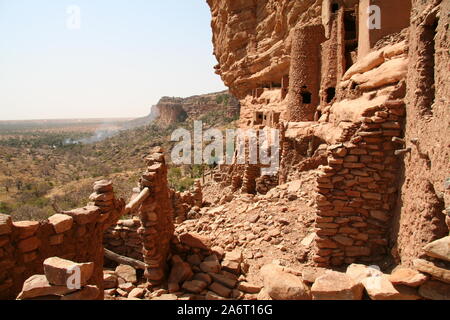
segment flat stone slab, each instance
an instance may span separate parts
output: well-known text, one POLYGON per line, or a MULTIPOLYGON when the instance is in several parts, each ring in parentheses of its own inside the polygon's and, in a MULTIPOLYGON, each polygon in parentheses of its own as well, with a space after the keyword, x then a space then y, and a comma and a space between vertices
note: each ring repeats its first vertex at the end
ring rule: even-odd
POLYGON ((33 298, 49 296, 60 296, 68 294, 77 291, 73 290, 67 288, 67 286, 54 286, 49 283, 45 275, 34 275, 25 281, 22 291, 17 298, 19 300, 33 299, 33 298))
POLYGON ((409 268, 405 268, 399 267, 394 270, 389 277, 389 280, 395 285, 405 285, 411 287, 418 287, 425 283, 428 279, 428 277, 421 273, 416 270, 409 268))
POLYGON ((71 216, 64 214, 55 214, 48 219, 50 224, 52 225, 56 233, 59 234, 63 233, 70 230, 72 228, 73 224, 73 219, 71 216))
POLYGON ((450 284, 450 270, 442 268, 437 266, 433 263, 425 260, 419 259, 417 259, 413 261, 414 266, 420 271, 424 273, 429 274, 434 278, 438 280, 442 281, 448 284, 450 284))
POLYGON ((343 273, 332 271, 327 271, 323 276, 319 277, 313 285, 311 290, 313 298, 313 300, 361 300, 362 298, 364 288, 363 285, 355 281, 350 277, 343 273))
POLYGON ((95 206, 87 206, 87 207, 75 209, 70 211, 64 212, 64 214, 71 216, 77 224, 83 225, 95 222, 99 218, 100 214, 100 208, 95 206))

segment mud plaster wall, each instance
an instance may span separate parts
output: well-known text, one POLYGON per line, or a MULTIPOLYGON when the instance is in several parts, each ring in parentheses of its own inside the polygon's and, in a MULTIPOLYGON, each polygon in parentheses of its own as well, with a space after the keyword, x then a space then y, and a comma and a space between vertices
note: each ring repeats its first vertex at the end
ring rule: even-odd
POLYGON ((425 244, 448 235, 448 230, 445 225, 444 220, 443 210, 450 207, 450 200, 447 196, 444 200, 444 181, 450 177, 450 131, 449 127, 450 111, 450 84, 448 80, 450 67, 449 50, 450 45, 449 32, 449 21, 450 1, 446 0, 441 2, 439 22, 437 26, 435 42, 433 42, 435 23, 437 19, 431 14, 432 8, 437 6, 440 1, 417 1, 413 1, 412 24, 410 32, 410 58, 408 79, 406 137, 407 147, 411 148, 411 153, 405 157, 403 178, 401 182, 401 195, 398 201, 398 208, 395 218, 392 233, 393 245, 397 244, 399 257, 404 264, 411 265, 412 260, 422 255, 422 249, 425 244), (434 78, 436 92, 430 90, 434 78), (417 144, 411 143, 411 139, 417 139, 417 144), (433 59, 436 64, 433 69, 433 59))
POLYGON ((369 53, 371 48, 383 37, 408 27, 410 24, 411 0, 392 0, 388 1, 384 0, 361 0, 359 6, 359 28, 358 59, 362 58, 369 53), (371 5, 376 5, 380 7, 381 11, 381 28, 369 30, 367 27, 367 23, 369 18, 368 10, 371 5))
POLYGON ((298 121, 313 121, 316 110, 319 103, 319 94, 321 78, 321 43, 325 41, 324 29, 322 25, 314 25, 296 29, 294 32, 292 47, 290 77, 289 103, 288 114, 289 121, 297 122, 298 121))

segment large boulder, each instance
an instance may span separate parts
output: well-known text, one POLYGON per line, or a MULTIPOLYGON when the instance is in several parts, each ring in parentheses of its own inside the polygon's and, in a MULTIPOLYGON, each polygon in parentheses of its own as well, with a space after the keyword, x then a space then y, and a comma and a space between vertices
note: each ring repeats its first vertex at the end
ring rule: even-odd
POLYGON ((185 262, 178 256, 173 256, 172 261, 173 265, 170 273, 168 281, 169 285, 169 292, 177 292, 179 289, 179 284, 187 280, 191 279, 194 275, 191 268, 189 264, 185 262))
POLYGON ((181 235, 180 235, 179 239, 181 243, 193 248, 196 248, 206 250, 210 249, 211 245, 211 241, 208 237, 202 236, 198 234, 192 233, 185 233, 181 235))
POLYGON ((62 286, 67 286, 70 278, 75 275, 79 275, 80 286, 85 286, 91 278, 93 274, 94 268, 94 263, 85 263, 81 264, 66 260, 56 257, 45 259, 44 264, 44 269, 45 275, 49 283, 53 285, 62 286))
POLYGON ((405 285, 411 287, 418 287, 425 283, 428 280, 427 276, 413 269, 401 267, 397 267, 399 268, 394 269, 389 278, 390 282, 391 282, 395 285, 405 285))
POLYGON ((290 273, 285 272, 281 267, 271 264, 261 267, 260 273, 263 279, 265 292, 274 300, 311 300, 311 294, 309 288, 306 286, 301 278, 290 273))
POLYGON ((382 274, 379 267, 375 266, 369 266, 358 264, 351 264, 347 269, 346 274, 351 278, 357 283, 362 283, 363 280, 369 277, 377 276, 381 276, 382 274))
POLYGON ((427 255, 433 258, 435 258, 450 262, 450 236, 441 239, 433 242, 425 246, 424 250, 427 255))
POLYGON ((316 279, 316 281, 313 285, 311 290, 313 298, 313 300, 361 300, 363 293, 363 285, 359 283, 354 280, 349 276, 343 273, 332 271, 327 271, 324 275, 316 279))
POLYGON ((408 290, 398 290, 389 280, 389 276, 385 275, 377 276, 366 278, 362 282, 369 296, 373 300, 417 300, 419 297, 412 292, 408 292, 408 290))

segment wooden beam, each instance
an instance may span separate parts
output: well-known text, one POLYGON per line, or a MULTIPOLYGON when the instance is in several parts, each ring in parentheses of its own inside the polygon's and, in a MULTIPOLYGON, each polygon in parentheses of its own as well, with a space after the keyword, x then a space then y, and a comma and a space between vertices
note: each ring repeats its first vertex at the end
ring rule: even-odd
POLYGON ((106 258, 117 263, 131 266, 136 269, 145 270, 145 263, 141 261, 127 257, 119 255, 105 248, 104 250, 104 254, 106 258))
POLYGON ((147 186, 146 188, 144 188, 138 196, 127 204, 124 211, 124 215, 127 215, 134 211, 147 199, 150 194, 150 190, 147 186))

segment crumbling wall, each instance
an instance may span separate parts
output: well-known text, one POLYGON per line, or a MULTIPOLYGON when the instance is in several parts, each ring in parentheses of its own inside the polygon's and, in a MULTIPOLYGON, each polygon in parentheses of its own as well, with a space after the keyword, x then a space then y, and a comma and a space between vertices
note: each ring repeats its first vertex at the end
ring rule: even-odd
POLYGON ((203 202, 203 196, 201 183, 198 179, 194 185, 192 189, 184 192, 171 192, 171 199, 174 210, 174 223, 180 223, 188 219, 194 218, 199 212, 203 202))
POLYGON ((146 159, 147 169, 140 180, 140 189, 149 188, 151 193, 139 208, 139 217, 141 221, 141 226, 138 231, 141 237, 143 245, 143 255, 146 268, 144 276, 150 284, 159 284, 163 281, 167 271, 166 261, 170 251, 170 242, 174 233, 173 212, 172 204, 169 197, 169 192, 167 177, 167 168, 164 157, 163 150, 159 149, 152 155, 146 159))
POLYGON ((408 78, 408 91, 406 99, 407 109, 407 114, 405 138, 406 148, 411 148, 411 152, 404 159, 404 172, 400 187, 402 191, 398 201, 398 207, 392 232, 393 244, 395 248, 394 253, 403 264, 411 265, 415 258, 424 256, 423 247, 430 242, 448 235, 448 230, 445 225, 445 215, 442 211, 450 206, 450 201, 445 181, 448 181, 450 170, 450 129, 449 125, 450 113, 450 85, 448 79, 450 67, 450 62, 448 50, 450 43, 448 33, 450 1, 431 1, 415 0, 413 4, 413 8, 411 20, 408 78))
POLYGON ((142 240, 138 233, 138 231, 141 226, 139 218, 135 217, 133 219, 125 220, 119 220, 117 224, 111 227, 105 232, 104 239, 104 247, 109 250, 117 254, 128 257, 138 260, 143 261, 142 248, 142 240))
MULTIPOLYGON (((124 206, 123 200, 117 200, 114 196, 111 182, 101 181, 94 185, 94 193, 91 197, 92 202, 86 207, 54 215, 47 220, 38 222, 32 221, 13 222, 10 216, 0 215, 0 299, 15 299, 26 279, 36 274, 43 274, 43 261, 51 257, 59 257, 81 263, 88 263, 93 262, 95 266, 94 273, 88 284, 96 285, 103 293, 103 233, 109 226, 117 221, 124 206)), ((99 299, 103 299, 102 295, 99 299)))

